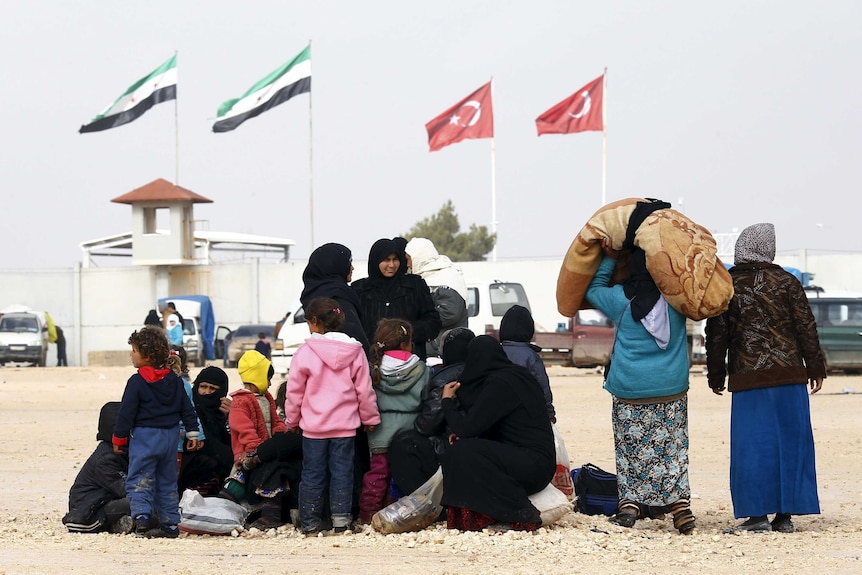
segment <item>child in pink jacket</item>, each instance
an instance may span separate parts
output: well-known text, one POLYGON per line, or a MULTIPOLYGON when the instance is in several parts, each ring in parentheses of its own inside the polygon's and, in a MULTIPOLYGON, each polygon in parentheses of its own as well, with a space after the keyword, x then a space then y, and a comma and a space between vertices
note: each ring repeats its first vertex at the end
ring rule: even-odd
POLYGON ((353 488, 355 435, 358 427, 363 424, 367 432, 373 430, 380 420, 365 353, 359 342, 339 331, 344 321, 344 314, 334 299, 316 297, 304 310, 311 335, 293 356, 287 386, 285 417, 287 426, 295 431, 302 429, 303 466, 299 504, 301 528, 304 534, 318 533, 323 529, 322 507, 329 472, 329 498, 333 531, 340 533, 350 530, 353 488))

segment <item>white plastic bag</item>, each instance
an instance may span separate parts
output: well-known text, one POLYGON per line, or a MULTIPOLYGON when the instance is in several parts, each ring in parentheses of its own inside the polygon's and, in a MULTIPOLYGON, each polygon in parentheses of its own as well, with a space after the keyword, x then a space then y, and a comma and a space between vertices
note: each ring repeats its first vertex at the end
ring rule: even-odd
POLYGON ((551 483, 555 487, 560 491, 571 501, 575 500, 574 485, 571 475, 570 462, 568 453, 562 438, 555 424, 552 424, 556 455, 556 471, 551 483))
POLYGON ((183 492, 179 505, 181 518, 178 527, 180 531, 198 534, 228 535, 235 529, 241 529, 249 511, 243 506, 226 499, 215 497, 204 498, 197 491, 188 489, 183 492))
POLYGON ((552 484, 548 484, 541 492, 527 496, 531 503, 539 510, 543 526, 547 526, 554 523, 567 513, 573 510, 573 506, 565 494, 563 493, 552 484))
POLYGON ((442 511, 441 503, 443 492, 443 479, 442 466, 437 471, 431 478, 409 495, 403 497, 378 512, 373 516, 371 524, 374 529, 383 534, 398 533, 421 530, 433 523, 442 511))

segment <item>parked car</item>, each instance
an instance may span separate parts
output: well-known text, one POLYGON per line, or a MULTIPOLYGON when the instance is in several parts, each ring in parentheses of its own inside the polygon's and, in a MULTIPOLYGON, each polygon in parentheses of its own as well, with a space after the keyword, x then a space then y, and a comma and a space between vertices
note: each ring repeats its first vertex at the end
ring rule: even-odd
POLYGON ((3 314, 0 318, 0 364, 11 362, 29 363, 40 366, 45 367, 49 343, 48 329, 43 313, 29 312, 13 312, 3 314))
POLYGON ((817 324, 819 340, 828 371, 839 370, 847 372, 857 372, 862 370, 862 298, 809 297, 809 302, 817 324))
POLYGON ((526 293, 521 283, 496 280, 468 282, 468 298, 467 302, 468 318, 468 327, 477 335, 484 334, 489 329, 498 330, 503 316, 512 305, 520 305, 530 310, 530 304, 526 293))
POLYGON ((249 324, 241 325, 234 330, 230 330, 224 326, 219 326, 216 331, 216 338, 214 344, 217 354, 222 356, 225 367, 236 367, 240 358, 246 351, 254 349, 259 339, 259 334, 263 333, 270 342, 274 355, 279 347, 273 336, 275 323, 270 324, 249 324))

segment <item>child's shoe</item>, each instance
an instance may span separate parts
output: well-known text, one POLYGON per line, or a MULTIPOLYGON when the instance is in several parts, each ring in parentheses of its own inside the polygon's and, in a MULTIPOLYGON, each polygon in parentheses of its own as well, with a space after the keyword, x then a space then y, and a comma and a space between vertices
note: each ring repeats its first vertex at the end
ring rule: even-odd
POLYGON ((136 516, 134 520, 134 529, 136 537, 145 537, 150 528, 150 516, 145 514, 141 514, 136 516))
POLYGON ((159 527, 152 529, 146 532, 146 538, 177 538, 179 535, 178 525, 170 525, 164 524, 159 527))

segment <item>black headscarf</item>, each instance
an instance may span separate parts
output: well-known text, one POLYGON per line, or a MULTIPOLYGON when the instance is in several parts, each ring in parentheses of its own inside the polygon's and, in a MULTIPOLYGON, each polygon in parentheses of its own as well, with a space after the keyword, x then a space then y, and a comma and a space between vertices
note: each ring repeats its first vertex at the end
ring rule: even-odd
POLYGON ((399 236, 397 236, 392 239, 398 249, 396 253, 399 259, 400 263, 399 269, 396 275, 403 275, 407 273, 408 267, 406 248, 408 240, 399 236))
POLYGON ((661 294, 646 267, 644 251, 634 245, 635 233, 647 216, 658 210, 670 208, 670 203, 650 198, 643 202, 638 202, 630 217, 624 242, 622 248, 631 251, 631 259, 629 265, 630 276, 623 284, 624 292, 627 298, 631 300, 631 312, 634 320, 639 322, 653 309, 661 294))
POLYGON ((473 405, 487 383, 488 377, 495 374, 517 368, 509 359, 501 345, 494 337, 487 335, 481 335, 474 338, 468 345, 464 369, 458 381, 461 385, 456 394, 462 406, 468 409, 473 405))
POLYGON ((501 320, 499 335, 501 341, 526 342, 532 341, 535 331, 534 320, 529 309, 519 305, 513 305, 506 312, 501 320))
POLYGON ((205 436, 210 437, 210 428, 224 428, 227 416, 219 410, 222 398, 226 397, 228 393, 229 382, 227 374, 221 369, 215 366, 209 366, 200 371, 193 383, 193 400, 197 414, 204 428, 205 436), (211 394, 203 395, 199 394, 199 385, 203 382, 218 386, 218 390, 211 394))
POLYGON ((304 286, 300 299, 303 306, 307 306, 315 297, 328 297, 348 301, 358 308, 359 302, 357 295, 349 286, 347 282, 352 262, 352 253, 346 246, 336 243, 327 243, 316 248, 309 257, 308 263, 302 275, 304 286))
POLYGON ((467 351, 470 342, 475 338, 475 334, 467 328, 457 327, 446 332, 442 337, 440 348, 443 365, 449 365, 462 363, 466 360, 467 351))
POLYGON ((150 309, 146 318, 145 317, 144 325, 149 325, 162 326, 162 322, 157 313, 155 309, 150 309))
MULTIPOLYGON (((376 241, 372 246, 369 253, 368 264, 368 279, 370 284, 374 286, 387 286, 390 278, 385 277, 380 270, 380 263, 386 259, 391 254, 396 254, 400 261, 399 272, 402 268, 406 269, 406 257, 405 252, 399 248, 396 241, 388 238, 383 238, 376 241)), ((396 277, 400 274, 396 273, 396 277)))

